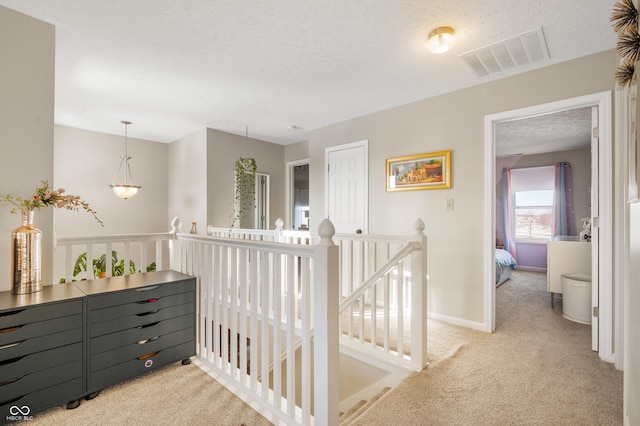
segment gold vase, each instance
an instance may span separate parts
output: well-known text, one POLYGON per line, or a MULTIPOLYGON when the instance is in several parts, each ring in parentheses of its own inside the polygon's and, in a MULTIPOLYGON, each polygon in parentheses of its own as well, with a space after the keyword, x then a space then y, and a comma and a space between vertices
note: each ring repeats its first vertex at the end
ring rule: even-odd
POLYGON ((33 221, 34 211, 21 211, 21 218, 22 224, 12 232, 11 248, 13 253, 12 262, 12 277, 13 283, 12 290, 12 294, 21 294, 38 292, 42 289, 41 270, 41 242, 42 234, 41 230, 33 226, 33 221))

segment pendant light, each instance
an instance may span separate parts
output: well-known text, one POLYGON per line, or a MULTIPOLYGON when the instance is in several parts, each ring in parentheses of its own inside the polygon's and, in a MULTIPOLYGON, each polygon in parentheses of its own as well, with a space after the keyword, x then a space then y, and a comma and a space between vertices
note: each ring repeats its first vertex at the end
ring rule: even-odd
POLYGON ((110 186, 118 197, 126 200, 136 195, 141 186, 132 185, 131 172, 129 161, 131 158, 128 154, 127 147, 128 141, 127 126, 133 123, 124 120, 120 122, 125 125, 125 148, 124 155, 120 156, 121 160, 118 168, 115 174, 111 185, 110 186), (124 164, 124 183, 117 184, 116 181, 120 172, 123 167, 124 164))

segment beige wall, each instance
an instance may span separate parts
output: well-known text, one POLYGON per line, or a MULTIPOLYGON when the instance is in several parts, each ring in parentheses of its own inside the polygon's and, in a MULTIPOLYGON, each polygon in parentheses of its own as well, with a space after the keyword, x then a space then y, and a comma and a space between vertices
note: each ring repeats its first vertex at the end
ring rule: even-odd
POLYGON ((284 147, 279 145, 211 129, 202 129, 177 141, 171 142, 169 150, 169 218, 179 217, 183 223, 183 232, 189 232, 192 221, 197 221, 198 234, 205 234, 207 225, 226 227, 231 225, 233 218, 234 163, 240 156, 256 158, 257 172, 270 174, 270 229, 278 216, 282 217, 284 210, 284 197, 282 189, 284 185, 284 147))
POLYGON ((632 203, 630 207, 630 256, 627 292, 625 299, 627 303, 626 310, 628 316, 626 324, 627 329, 626 340, 627 351, 625 355, 625 368, 624 377, 627 394, 626 407, 629 425, 640 424, 640 405, 636 402, 640 401, 640 333, 637 328, 640 323, 640 310, 638 306, 640 299, 640 285, 638 285, 638 277, 640 277, 640 203, 632 203))
MULTIPOLYGON (((135 233, 164 232, 169 230, 169 220, 167 216, 167 195, 168 175, 167 167, 168 144, 128 137, 128 153, 132 158, 130 162, 133 183, 143 187, 136 196, 127 200, 123 200, 115 196, 109 186, 118 168, 121 156, 124 152, 124 125, 122 135, 114 135, 55 125, 54 180, 55 186, 65 188, 68 193, 79 195, 97 212, 99 217, 104 223, 104 228, 100 227, 90 214, 56 209, 54 216, 54 224, 57 235, 67 236, 135 233)), ((128 129, 128 135, 135 135, 134 122, 128 129)), ((123 170, 120 170, 118 182, 123 181, 123 170)))
POLYGON ((309 156, 309 141, 303 141, 293 144, 287 145, 284 147, 285 163, 293 161, 307 159, 309 156))
POLYGON ((269 228, 273 229, 275 220, 283 215, 284 209, 284 195, 282 189, 284 185, 284 147, 279 145, 207 128, 208 186, 208 224, 218 227, 224 227, 231 226, 233 220, 234 198, 233 194, 234 182, 234 163, 240 157, 250 157, 256 160, 257 172, 268 174, 270 178, 270 213, 269 228))
MULTIPOLYGON (((34 19, 0 6, 0 56, 2 63, 0 67, 0 147, 1 153, 0 182, 0 194, 26 197, 30 196, 43 178, 53 182, 53 149, 55 28, 51 25, 34 19)), ((20 217, 9 213, 11 205, 4 203, 0 206, 0 291, 11 290, 11 270, 10 238, 12 230, 20 226, 20 217)), ((52 275, 53 209, 44 209, 35 214, 35 225, 43 231, 42 250, 42 276, 44 285, 51 283, 52 275)))
POLYGON ((434 314, 462 319, 471 325, 483 323, 483 234, 486 220, 483 215, 484 195, 484 119, 486 115, 613 89, 617 60, 613 50, 436 97, 340 123, 311 132, 309 142, 311 193, 310 197, 312 230, 321 222, 324 209, 324 148, 365 139, 369 139, 369 232, 374 233, 408 234, 412 232, 411 224, 417 216, 424 220, 429 243, 429 310, 434 314), (385 192, 385 162, 386 158, 443 150, 452 149, 452 188, 448 190, 385 192), (454 198, 455 211, 447 211, 445 205, 446 198, 454 198))
POLYGON ((207 211, 207 129, 201 129, 195 132, 169 144, 168 167, 168 213, 169 221, 178 216, 183 225, 182 232, 190 232, 191 222, 196 222, 199 227, 198 231, 203 234, 206 229, 207 211))

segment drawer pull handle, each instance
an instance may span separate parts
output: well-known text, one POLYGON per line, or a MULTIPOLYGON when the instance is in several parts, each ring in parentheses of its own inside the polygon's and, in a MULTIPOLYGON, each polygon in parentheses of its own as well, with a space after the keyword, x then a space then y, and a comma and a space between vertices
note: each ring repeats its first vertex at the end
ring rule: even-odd
POLYGON ((136 303, 141 304, 154 303, 158 301, 160 299, 158 298, 153 298, 145 300, 136 302, 136 303))
POLYGON ((4 386, 18 381, 20 380, 25 376, 19 376, 21 377, 16 377, 8 379, 4 381, 0 382, 0 386, 4 386))
POLYGON ((0 350, 7 349, 14 347, 22 343, 23 342, 17 342, 15 343, 8 344, 1 346, 0 345, 0 350))
POLYGON ((8 365, 21 361, 24 357, 25 356, 21 356, 15 358, 9 359, 2 361, 0 361, 0 366, 8 365))
POLYGON ((155 310, 142 313, 136 314, 138 316, 145 316, 154 314, 160 311, 160 309, 157 309, 155 310))
POLYGON ((157 340, 160 336, 157 336, 143 340, 137 342, 137 344, 141 345, 150 342, 157 340))
POLYGON ((17 310, 6 312, 0 313, 0 317, 10 316, 19 314, 25 310, 23 309, 21 310, 17 310))
POLYGON ((0 329, 0 334, 2 333, 6 333, 15 331, 20 329, 21 327, 22 329, 22 325, 18 326, 15 326, 2 329, 0 329))
POLYGON ((142 329, 154 326, 158 324, 159 322, 160 321, 156 322, 139 326, 138 326, 135 328, 142 329))
POLYGON ((154 285, 156 286, 151 286, 138 289, 136 289, 136 291, 141 292, 153 290, 158 288, 160 286, 158 285, 154 285))
POLYGON ((150 358, 154 356, 159 352, 157 350, 156 352, 148 353, 137 358, 140 360, 144 360, 150 358))

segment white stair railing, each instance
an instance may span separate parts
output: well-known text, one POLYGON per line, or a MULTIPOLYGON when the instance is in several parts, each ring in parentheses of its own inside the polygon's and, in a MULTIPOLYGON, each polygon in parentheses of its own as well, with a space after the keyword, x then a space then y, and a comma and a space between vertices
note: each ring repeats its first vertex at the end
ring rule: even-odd
POLYGON ((416 221, 416 235, 412 237, 333 235, 340 243, 341 250, 331 240, 333 226, 324 222, 325 230, 314 237, 308 232, 282 230, 282 223, 273 231, 252 234, 248 232, 222 238, 181 233, 179 220, 175 218, 169 233, 57 238, 55 256, 60 257, 66 279, 94 278, 92 267, 81 276, 71 277, 77 253, 86 251, 88 260, 115 248, 125 263, 135 260, 141 271, 146 263, 156 262, 158 271, 168 267, 197 276, 199 285, 198 314, 198 350, 203 368, 236 393, 252 401, 275 422, 291 424, 332 424, 337 420, 338 340, 418 370, 426 365, 426 291, 426 240, 423 221, 416 221), (390 317, 399 316, 397 329, 402 336, 404 319, 410 318, 411 344, 402 340, 399 351, 391 349, 390 317), (338 283, 359 274, 366 286, 347 284, 358 294, 342 304, 349 306, 340 317, 338 302, 346 297, 338 283), (384 339, 366 338, 361 319, 368 315, 372 318, 371 329, 377 331, 383 323, 384 339), (311 358, 309 354, 314 347, 315 382, 311 391, 311 358), (331 330, 350 329, 340 338, 331 330), (286 389, 300 389, 298 395, 286 389))
POLYGON ((104 277, 111 277, 114 273, 112 258, 112 251, 117 254, 119 262, 123 261, 122 275, 129 275, 133 269, 137 272, 146 272, 147 268, 152 265, 156 270, 162 270, 169 262, 169 241, 173 239, 173 233, 151 233, 149 234, 134 234, 68 237, 58 237, 54 235, 54 280, 68 282, 76 280, 100 278, 92 266, 94 260, 105 254, 104 277), (81 254, 86 254, 86 269, 74 275, 74 268, 78 258, 81 254), (59 251, 58 248, 65 248, 59 251))
MULTIPOLYGON (((423 220, 417 219, 414 224, 414 235, 398 236, 367 234, 336 234, 333 239, 339 245, 340 281, 340 297, 344 305, 346 297, 351 301, 341 312, 340 320, 342 335, 341 341, 362 350, 366 350, 393 362, 419 371, 426 366, 426 317, 427 313, 426 292, 427 279, 426 274, 427 247, 423 220)), ((295 244, 313 244, 314 236, 307 231, 288 231, 282 229, 283 221, 278 218, 275 230, 228 229, 208 227, 208 234, 254 240, 284 241, 295 244)), ((282 353, 281 358, 286 359, 287 353, 282 353)))
POLYGON ((422 219, 414 222, 414 236, 404 237, 395 237, 374 235, 336 236, 340 248, 341 282, 340 325, 342 343, 403 366, 419 371, 427 365, 426 327, 427 315, 427 242, 422 219))
POLYGON ((195 276, 199 278, 198 329, 199 361, 208 372, 241 396, 249 398, 274 420, 292 424, 338 424, 338 336, 335 332, 338 326, 338 250, 332 240, 333 228, 329 221, 323 221, 318 231, 321 240, 315 245, 297 245, 247 239, 245 234, 239 238, 225 238, 176 233, 173 243, 172 268, 195 276), (280 362, 283 351, 287 356, 280 362))

